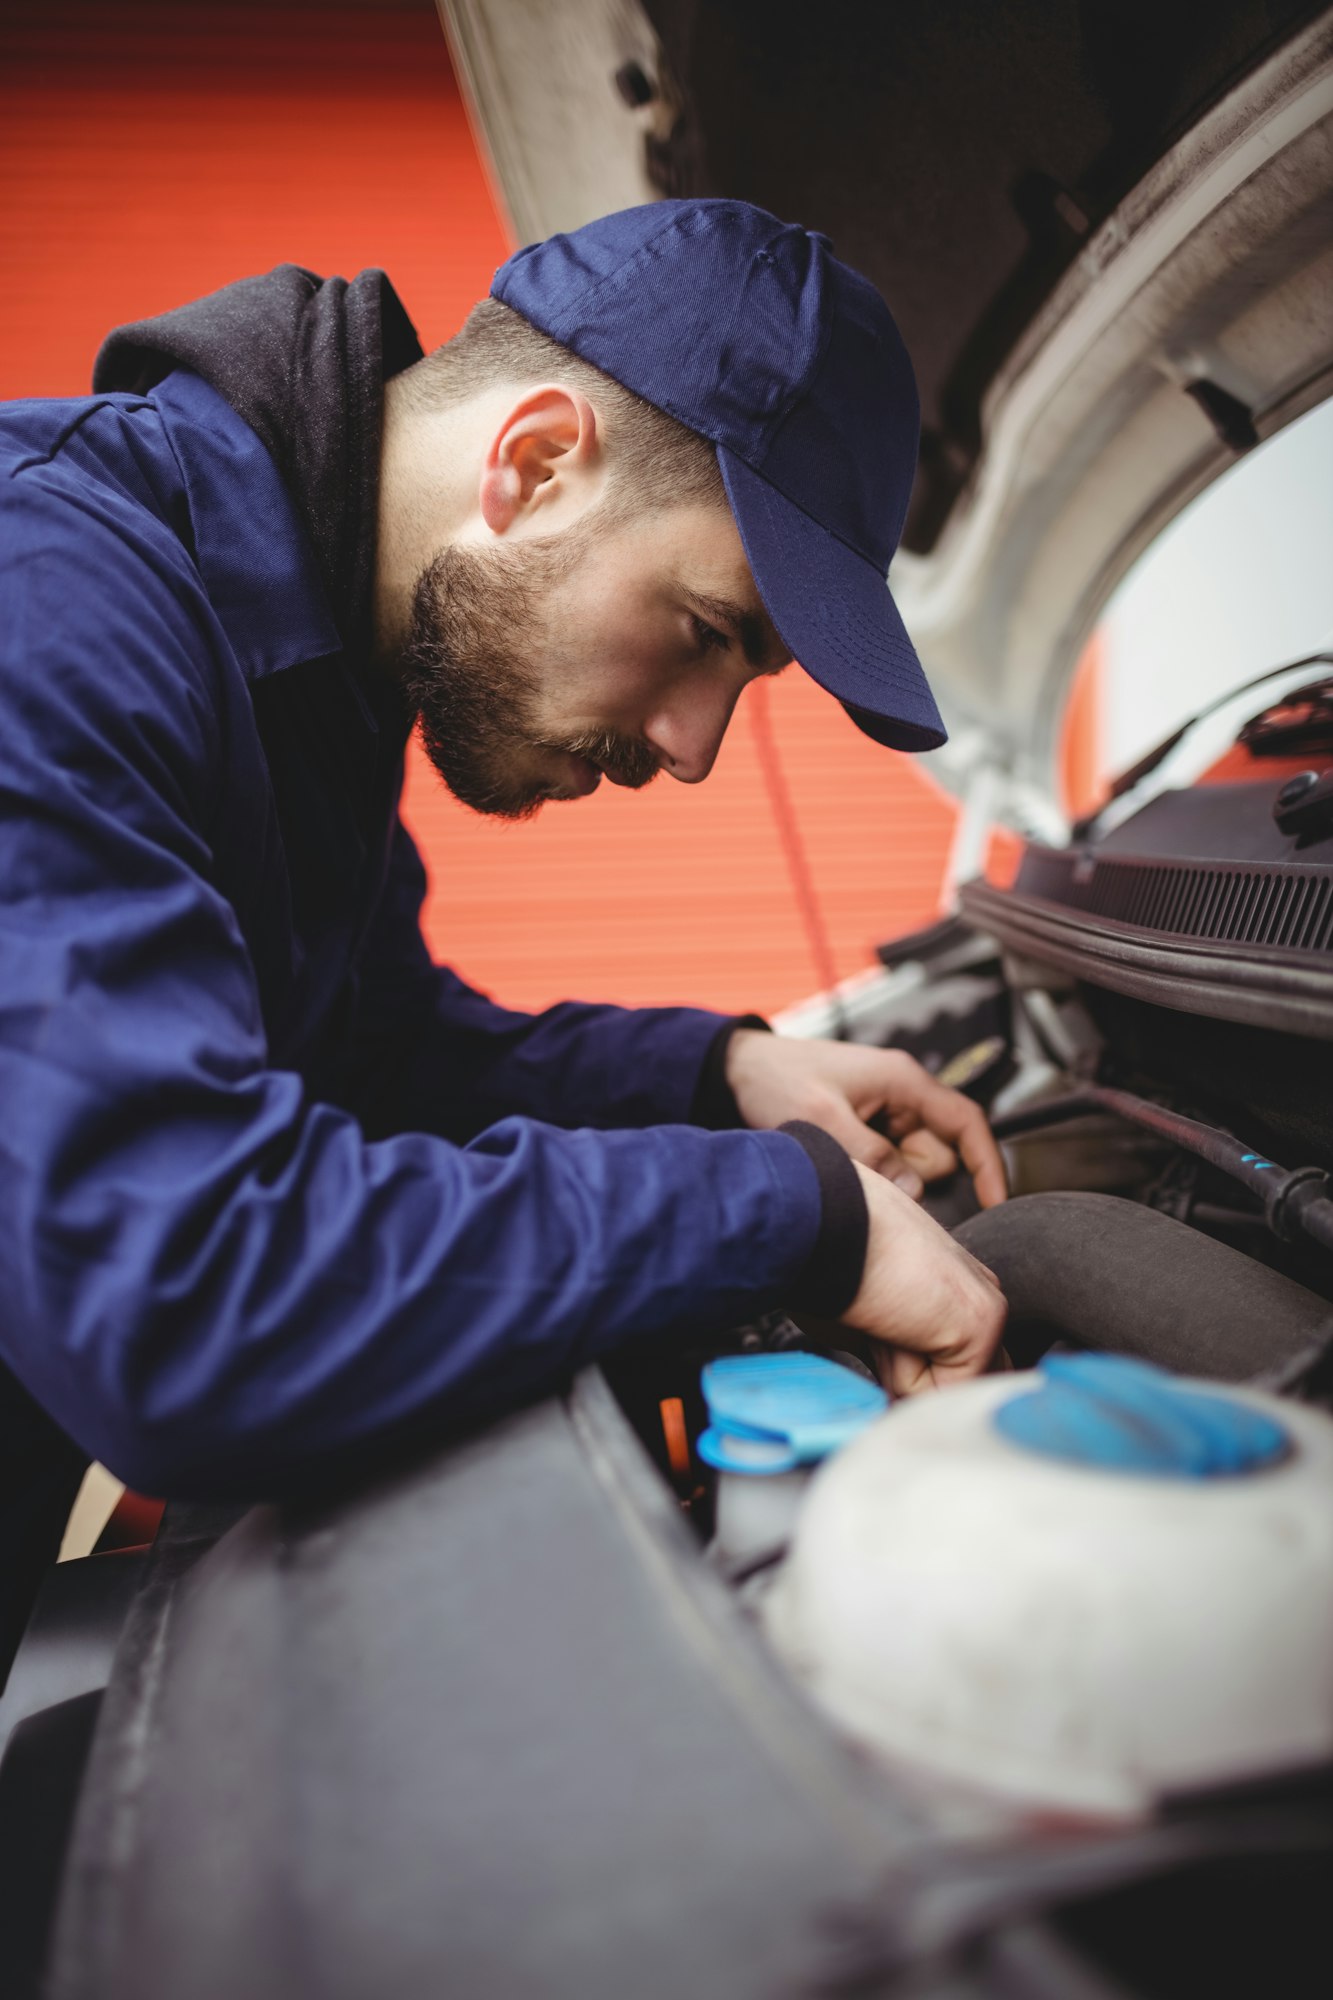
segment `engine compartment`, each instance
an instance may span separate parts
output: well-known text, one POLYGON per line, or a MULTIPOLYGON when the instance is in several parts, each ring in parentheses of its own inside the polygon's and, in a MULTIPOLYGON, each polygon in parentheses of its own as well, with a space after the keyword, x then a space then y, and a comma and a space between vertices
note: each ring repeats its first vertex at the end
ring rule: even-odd
MULTIPOLYGON (((926 1206, 999 1276, 1011 1306, 1005 1347, 1020 1370, 1064 1349, 1129 1356, 1181 1375, 1280 1395, 1286 1407, 1333 1413, 1333 848, 1333 787, 1324 768, 1333 682, 1324 679, 1249 724, 1220 781, 1168 792, 1079 829, 1069 850, 1028 846, 1011 885, 970 884, 956 917, 881 948, 882 972, 837 999, 848 1038, 903 1049, 984 1104, 1004 1151, 1013 1199, 982 1214, 963 1175, 927 1190, 926 1206)), ((972 1856, 993 1891, 996 1854, 1013 1858, 1021 1891, 1086 1964, 1135 1993, 1321 1991, 1318 1949, 1333 1841, 1333 1779, 1323 1757, 1311 1768, 1273 1768, 1248 1781, 1163 1798, 1134 1832, 1072 1823, 1053 1829, 950 1784, 921 1784, 920 1806, 965 1876, 972 1856)), ((808 1503, 809 1475, 785 1474, 768 1505, 739 1511, 728 1481, 679 1445, 704 1427, 698 1370, 716 1344, 609 1369, 612 1386, 715 1566, 760 1622, 808 1503), (673 1444, 662 1423, 668 1408, 679 1411, 673 1444)), ((776 1315, 721 1344, 734 1354, 807 1347, 858 1368, 869 1358, 846 1331, 776 1315)), ((890 1766, 885 1775, 912 1790, 920 1775, 890 1766)), ((809 1014, 811 1033, 834 1025, 809 1014)))

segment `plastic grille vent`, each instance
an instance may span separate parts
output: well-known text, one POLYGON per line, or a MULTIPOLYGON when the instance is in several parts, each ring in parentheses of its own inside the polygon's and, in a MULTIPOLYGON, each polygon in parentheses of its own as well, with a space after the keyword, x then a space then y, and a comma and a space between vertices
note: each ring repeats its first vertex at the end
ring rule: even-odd
POLYGON ((1090 862, 1088 856, 1032 847, 1027 850, 1015 887, 1016 891, 1139 929, 1165 935, 1309 953, 1333 952, 1333 869, 1323 867, 1231 865, 1105 858, 1090 862))

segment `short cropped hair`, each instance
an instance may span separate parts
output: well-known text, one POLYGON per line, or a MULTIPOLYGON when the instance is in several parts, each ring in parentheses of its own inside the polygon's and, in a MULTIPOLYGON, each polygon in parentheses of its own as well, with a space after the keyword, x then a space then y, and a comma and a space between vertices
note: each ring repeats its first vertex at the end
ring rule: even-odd
POLYGON ((490 297, 475 305, 459 333, 412 367, 405 381, 422 406, 436 409, 459 404, 502 382, 541 379, 576 387, 592 402, 605 429, 609 451, 607 501, 612 507, 629 511, 687 503, 727 505, 715 449, 711 443, 540 331, 513 309, 490 297))

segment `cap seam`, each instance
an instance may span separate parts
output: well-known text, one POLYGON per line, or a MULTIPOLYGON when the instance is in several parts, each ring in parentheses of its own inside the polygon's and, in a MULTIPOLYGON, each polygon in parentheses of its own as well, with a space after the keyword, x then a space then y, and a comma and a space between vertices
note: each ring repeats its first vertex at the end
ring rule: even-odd
MULTIPOLYGON (((824 322, 808 368, 799 388, 794 388, 788 396, 780 402, 778 408, 759 428, 767 449, 773 438, 801 403, 809 397, 811 389, 826 356, 832 332, 833 314, 826 310, 823 315, 824 322)), ((770 236, 766 242, 752 254, 752 262, 765 261, 776 273, 776 263, 772 251, 776 237, 770 236)), ((728 339, 742 311, 743 302, 739 297, 728 325, 728 339)), ((797 225, 779 224, 778 236, 797 229, 797 225)), ((722 446, 724 440, 714 439, 715 445, 722 446)))
MULTIPOLYGON (((624 281, 627 273, 638 268, 653 250, 654 246, 666 235, 673 231, 682 235, 689 233, 686 226, 693 218, 676 213, 667 215, 660 226, 641 244, 631 257, 605 273, 601 278, 594 281, 580 294, 581 300, 590 304, 598 300, 603 292, 615 283, 624 281)), ((560 336, 550 332, 549 328, 538 328, 561 345, 569 346, 568 340, 561 340, 560 336)), ((509 304, 495 289, 495 278, 492 282, 492 295, 502 303, 509 304)), ((517 258, 508 260, 501 269, 509 268, 518 262, 517 258)), ((530 316, 515 306, 510 308, 526 319, 530 316)), ((542 242, 525 247, 528 249, 539 249, 545 246, 542 242)), ((579 232, 564 232, 566 239, 579 232)), ((654 403, 656 407, 667 409, 667 405, 654 403)), ((604 368, 600 371, 610 375, 611 371, 604 368)), ((677 415, 674 410, 668 410, 668 414, 677 415)), ((697 424, 686 427, 697 430, 697 424)), ((646 397, 640 397, 645 401, 654 400, 646 397)), ((628 384, 621 383, 621 387, 629 387, 628 384)), ((588 365, 600 366, 599 362, 588 365)), ((724 202, 721 206, 731 206, 724 202)), ((640 394, 632 389, 631 393, 640 394)), ((618 381, 620 377, 612 377, 618 381)), ((679 422, 685 420, 678 417, 679 422)))
MULTIPOLYGON (((491 295, 588 365, 597 368, 620 386, 719 448, 731 449, 717 427, 704 430, 694 416, 687 416, 679 406, 655 395, 649 396, 632 386, 599 361, 592 361, 571 345, 571 340, 532 319, 530 314, 511 304, 496 288, 497 271, 492 282, 491 295)), ((595 304, 606 290, 642 264, 659 241, 671 230, 686 236, 689 217, 670 215, 639 247, 632 257, 591 284, 580 296, 589 305, 595 304)), ((819 344, 804 385, 762 428, 766 438, 782 426, 808 392, 826 355, 832 331, 831 320, 821 331, 819 344)), ((773 218, 775 231, 761 248, 752 254, 756 257, 768 254, 775 236, 790 227, 773 218)), ((517 263, 517 256, 499 269, 506 269, 517 263)), ((540 243, 524 247, 531 250, 543 247, 540 243)))

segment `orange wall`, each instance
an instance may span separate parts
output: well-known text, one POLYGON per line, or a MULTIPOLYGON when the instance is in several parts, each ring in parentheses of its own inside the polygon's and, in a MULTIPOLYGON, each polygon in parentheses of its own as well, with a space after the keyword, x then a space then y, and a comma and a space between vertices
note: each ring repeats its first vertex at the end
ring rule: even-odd
MULTIPOLYGON (((453 332, 508 247, 474 150, 431 4, 367 7, 50 0, 46 5, 6 3, 0 11, 0 248, 5 304, 0 320, 0 395, 82 393, 104 330, 287 259, 330 273, 379 263, 390 272, 428 346, 453 332)), ((570 993, 635 1002, 693 1000, 726 1008, 775 1009, 821 984, 758 763, 752 719, 742 706, 713 776, 701 789, 663 781, 636 797, 610 789, 516 829, 480 821, 457 808, 419 761, 411 770, 406 811, 428 854, 432 883, 426 926, 434 951, 510 1003, 533 1006, 570 993)), ((919 767, 864 740, 831 701, 794 669, 769 689, 774 739, 839 976, 869 964, 874 942, 934 915, 954 810, 919 767)))

